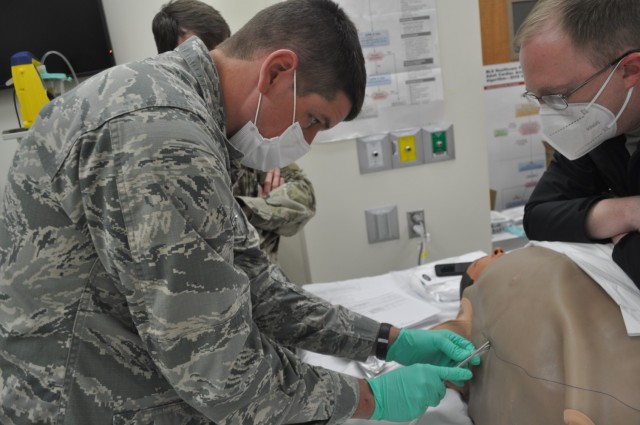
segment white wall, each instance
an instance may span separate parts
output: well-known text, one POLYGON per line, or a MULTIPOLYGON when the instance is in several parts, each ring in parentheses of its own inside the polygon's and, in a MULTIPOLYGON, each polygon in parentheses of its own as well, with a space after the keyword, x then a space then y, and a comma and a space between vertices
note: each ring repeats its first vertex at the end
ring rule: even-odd
MULTIPOLYGON (((285 272, 297 283, 331 281, 382 273, 414 266, 417 259, 417 239, 408 239, 405 211, 425 209, 427 228, 431 235, 430 260, 451 256, 478 249, 489 251, 490 245, 487 144, 483 110, 484 106, 478 0, 437 0, 437 7, 447 119, 454 123, 456 159, 452 161, 364 175, 359 174, 354 140, 315 145, 309 154, 299 162, 314 184, 318 202, 318 213, 305 228, 304 235, 283 239, 281 256, 285 272), (401 240, 367 244, 364 209, 397 204, 399 212, 401 240)), ((121 63, 141 59, 156 52, 150 28, 153 17, 165 0, 103 0, 116 62, 121 63)), ((220 11, 227 20, 233 33, 257 11, 277 0, 205 0, 220 11)), ((0 129, 15 128, 17 123, 10 93, 0 91, 0 129)), ((17 143, 0 141, 0 185, 4 185, 9 162, 17 143)))
POLYGON ((309 154, 299 162, 315 186, 318 203, 318 213, 304 229, 305 246, 296 237, 283 239, 281 256, 284 270, 297 270, 285 260, 289 253, 299 256, 303 248, 307 251, 308 269, 299 274, 288 273, 293 280, 299 282, 324 282, 383 273, 415 266, 417 262, 417 239, 408 239, 406 212, 423 208, 431 241, 428 260, 444 258, 479 249, 489 253, 490 247, 488 161, 485 125, 483 79, 478 0, 453 1, 437 0, 437 8, 447 119, 454 123, 456 160, 364 175, 359 174, 355 141, 315 145, 309 154), (397 204, 399 212, 401 240, 372 244, 367 243, 364 209, 397 204))
MULTIPOLYGON (((156 49, 151 30, 151 23, 154 16, 168 0, 102 0, 114 50, 114 55, 117 63, 124 63, 144 58, 155 53, 156 49)), ((259 10, 277 1, 275 0, 201 0, 211 5, 219 11, 228 23, 233 33, 238 29, 259 10)))

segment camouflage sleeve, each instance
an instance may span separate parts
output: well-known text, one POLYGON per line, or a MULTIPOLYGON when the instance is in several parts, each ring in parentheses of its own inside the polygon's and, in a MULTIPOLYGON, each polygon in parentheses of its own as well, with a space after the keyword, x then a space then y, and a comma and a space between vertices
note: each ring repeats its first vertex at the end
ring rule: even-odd
POLYGON ((285 184, 272 191, 263 198, 247 196, 237 196, 252 212, 250 221, 252 225, 261 230, 273 232, 281 236, 291 236, 295 234, 315 215, 316 202, 312 184, 301 169, 295 163, 281 169, 281 175, 285 180, 285 184))
POLYGON ((356 360, 365 360, 371 353, 379 323, 373 320, 338 305, 334 305, 290 282, 277 265, 272 264, 266 269, 255 266, 261 261, 255 259, 255 255, 264 255, 262 251, 253 250, 245 252, 236 252, 236 263, 246 271, 252 282, 251 291, 253 310, 253 320, 265 334, 282 344, 320 353, 356 360))
MULTIPOLYGON (((212 129, 176 110, 165 110, 126 116, 113 121, 93 139, 84 141, 79 171, 91 235, 102 262, 110 273, 118 278, 138 332, 158 368, 180 396, 190 405, 218 424, 244 423, 261 424, 314 422, 331 424, 343 422, 352 414, 358 399, 357 379, 307 365, 261 330, 254 319, 252 308, 260 312, 265 309, 256 297, 269 296, 271 267, 256 266, 248 272, 265 280, 254 293, 248 276, 235 261, 235 246, 245 244, 248 252, 257 252, 257 235, 249 228, 231 192, 224 153, 213 141, 219 134, 211 134, 212 129)), ((273 332, 274 338, 283 336, 283 330, 273 332)), ((274 291, 281 297, 289 290, 274 291)))
POLYGON ((262 300, 254 306, 254 319, 265 333, 273 335, 275 339, 282 343, 315 352, 361 361, 365 360, 371 353, 379 323, 338 305, 333 305, 292 283, 288 282, 280 270, 275 265, 266 284, 258 290, 252 290, 252 296, 262 300))

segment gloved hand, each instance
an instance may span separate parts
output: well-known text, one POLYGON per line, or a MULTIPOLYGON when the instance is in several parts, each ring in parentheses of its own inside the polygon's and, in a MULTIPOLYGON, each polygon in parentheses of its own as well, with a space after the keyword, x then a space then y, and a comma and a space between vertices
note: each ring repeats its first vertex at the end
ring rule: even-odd
MULTIPOLYGON (((473 352, 475 348, 471 342, 455 333, 447 330, 430 330, 408 329, 400 329, 399 337, 389 348, 386 359, 388 361, 395 361, 406 366, 418 363, 427 363, 442 366, 453 366, 463 360, 473 352)), ((478 365, 480 361, 479 356, 471 360, 471 364, 478 365)))
POLYGON ((367 379, 375 400, 375 408, 371 420, 384 420, 396 422, 405 422, 420 417, 428 406, 437 406, 447 392, 443 381, 458 381, 467 380, 472 377, 472 373, 469 369, 444 367, 425 364, 416 364, 411 366, 396 369, 374 378, 367 379))

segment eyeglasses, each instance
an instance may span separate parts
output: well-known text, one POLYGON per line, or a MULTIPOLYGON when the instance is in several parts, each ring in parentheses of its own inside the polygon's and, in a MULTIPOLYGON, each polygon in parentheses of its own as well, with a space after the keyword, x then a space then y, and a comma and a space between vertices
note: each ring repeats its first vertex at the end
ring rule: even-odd
POLYGON ((628 55, 632 53, 640 52, 640 49, 634 49, 626 52, 614 60, 598 71, 582 83, 576 87, 563 94, 557 94, 538 96, 528 90, 522 94, 523 97, 531 101, 536 101, 540 103, 543 103, 556 110, 565 110, 568 106, 568 98, 577 91, 585 86, 611 67, 614 66, 628 55))

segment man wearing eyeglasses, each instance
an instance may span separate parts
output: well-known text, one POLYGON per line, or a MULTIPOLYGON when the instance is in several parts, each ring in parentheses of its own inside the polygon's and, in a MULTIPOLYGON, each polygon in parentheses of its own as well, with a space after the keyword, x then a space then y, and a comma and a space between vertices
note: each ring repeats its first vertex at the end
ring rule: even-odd
POLYGON ((543 132, 549 144, 555 148, 554 159, 538 183, 525 208, 524 227, 529 239, 592 243, 614 243, 613 259, 640 288, 640 157, 636 141, 624 135, 640 128, 640 90, 635 90, 640 78, 640 0, 540 0, 521 26, 516 38, 526 86, 525 97, 539 102, 543 132))

